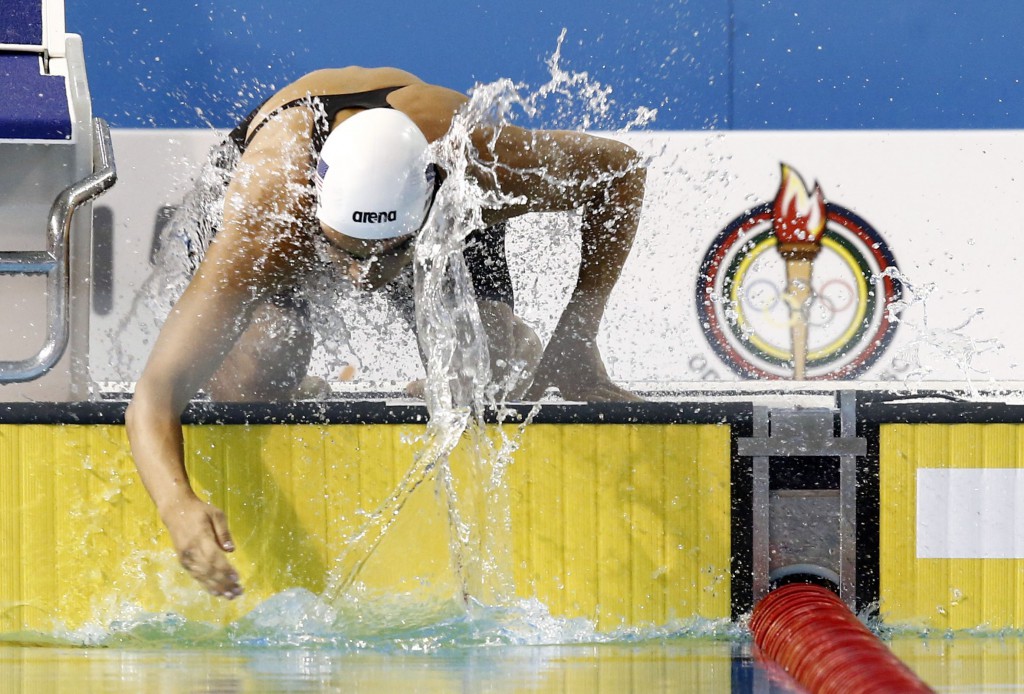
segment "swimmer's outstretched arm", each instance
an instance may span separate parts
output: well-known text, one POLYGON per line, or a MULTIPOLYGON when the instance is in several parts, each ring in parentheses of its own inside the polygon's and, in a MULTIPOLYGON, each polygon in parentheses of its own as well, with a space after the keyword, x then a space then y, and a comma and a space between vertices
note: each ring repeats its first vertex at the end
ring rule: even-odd
POLYGON ((581 230, 582 238, 580 271, 572 295, 546 347, 527 398, 538 398, 549 385, 558 387, 564 398, 588 401, 639 401, 637 396, 615 385, 609 378, 597 347, 598 331, 607 302, 629 254, 638 226, 644 198, 646 173, 636 150, 617 141, 576 132, 546 131, 532 132, 505 126, 495 138, 493 131, 477 133, 474 141, 485 165, 479 175, 482 185, 492 181, 506 194, 521 196, 525 203, 498 212, 499 216, 511 216, 525 212, 582 210, 581 230), (496 160, 496 178, 487 171, 496 160))
POLYGON ((198 498, 190 485, 185 465, 180 415, 196 392, 207 383, 243 330, 257 301, 293 281, 299 264, 308 256, 308 243, 294 222, 301 214, 302 199, 294 195, 295 167, 302 168, 302 189, 308 186, 308 147, 295 154, 295 165, 288 165, 288 152, 250 150, 246 155, 247 170, 229 187, 223 226, 192 281, 175 306, 161 330, 126 413, 126 427, 135 463, 141 478, 169 532, 183 567, 212 594, 233 598, 242 593, 238 575, 223 553, 235 550, 223 512, 198 498))

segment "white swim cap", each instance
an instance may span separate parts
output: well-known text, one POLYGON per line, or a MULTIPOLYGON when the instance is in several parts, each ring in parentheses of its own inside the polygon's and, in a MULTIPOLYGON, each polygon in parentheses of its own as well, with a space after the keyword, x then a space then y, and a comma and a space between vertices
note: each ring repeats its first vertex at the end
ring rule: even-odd
POLYGON ((320 153, 315 179, 318 201, 316 216, 323 224, 344 235, 365 240, 378 240, 398 237, 417 232, 424 223, 435 193, 435 167, 427 161, 427 140, 409 117, 399 111, 383 108, 363 110, 348 118, 329 134, 320 153))

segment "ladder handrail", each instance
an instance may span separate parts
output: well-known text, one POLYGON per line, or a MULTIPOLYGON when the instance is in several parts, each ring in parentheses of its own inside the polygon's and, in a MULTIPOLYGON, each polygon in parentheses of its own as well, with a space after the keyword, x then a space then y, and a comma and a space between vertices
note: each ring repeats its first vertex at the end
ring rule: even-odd
POLYGON ((70 244, 69 237, 74 214, 79 207, 97 197, 115 184, 117 176, 109 127, 102 118, 93 118, 93 173, 67 187, 57 195, 50 209, 47 228, 47 251, 0 251, 0 275, 47 275, 47 335, 43 345, 35 355, 21 361, 0 361, 0 383, 24 382, 39 378, 52 368, 62 357, 68 345, 70 332, 70 278, 68 273, 70 244))

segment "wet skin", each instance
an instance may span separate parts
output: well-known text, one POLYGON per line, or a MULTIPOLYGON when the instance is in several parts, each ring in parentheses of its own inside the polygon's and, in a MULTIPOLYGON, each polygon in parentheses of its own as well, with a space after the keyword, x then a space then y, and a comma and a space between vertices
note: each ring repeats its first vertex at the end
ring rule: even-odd
MULTIPOLYGON (((205 386, 217 400, 268 400, 288 398, 305 375, 311 344, 293 310, 270 299, 291 292, 314 265, 314 194, 310 182, 312 111, 292 107, 266 124, 247 148, 226 194, 223 224, 199 268, 161 330, 126 413, 127 430, 138 472, 169 532, 183 567, 212 594, 232 598, 242 594, 241 583, 225 554, 234 550, 224 514, 195 495, 185 468, 180 415, 193 396, 205 386)), ((498 353, 492 360, 521 358, 536 364, 527 398, 535 399, 552 385, 568 400, 617 401, 638 399, 610 381, 597 347, 598 329, 609 297, 629 253, 639 222, 646 176, 635 151, 620 142, 574 132, 528 130, 507 126, 470 133, 483 169, 469 171, 481 186, 498 189, 505 199, 518 199, 517 204, 483 211, 487 226, 530 212, 581 211, 581 267, 572 295, 543 353, 532 330, 510 312, 481 303, 481 314, 498 353)), ((395 69, 344 68, 314 72, 283 89, 266 104, 264 112, 305 94, 349 93, 406 84, 388 97, 389 103, 412 119, 431 143, 444 136, 467 97, 395 69)), ((354 283, 369 290, 384 285, 411 259, 411 244, 390 255, 391 244, 334 238, 325 230, 354 283)), ((355 113, 342 111, 334 125, 355 113)))

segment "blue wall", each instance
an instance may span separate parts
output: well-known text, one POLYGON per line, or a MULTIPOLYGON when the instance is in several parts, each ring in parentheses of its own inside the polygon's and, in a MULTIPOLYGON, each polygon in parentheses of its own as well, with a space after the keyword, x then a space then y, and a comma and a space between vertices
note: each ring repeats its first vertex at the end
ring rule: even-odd
POLYGON ((95 111, 116 127, 226 127, 275 88, 312 69, 350 64, 399 66, 427 79, 465 92, 475 83, 510 77, 535 87, 547 80, 546 64, 564 27, 563 68, 584 72, 612 88, 618 107, 610 126, 623 122, 637 105, 660 109, 654 127, 663 129, 918 128, 1018 128, 1024 126, 1024 42, 1018 37, 1024 22, 1024 2, 1017 0, 709 0, 630 2, 619 0, 518 0, 514 2, 412 2, 408 0, 353 3, 342 0, 218 0, 107 2, 65 0, 68 31, 83 35, 95 111))

